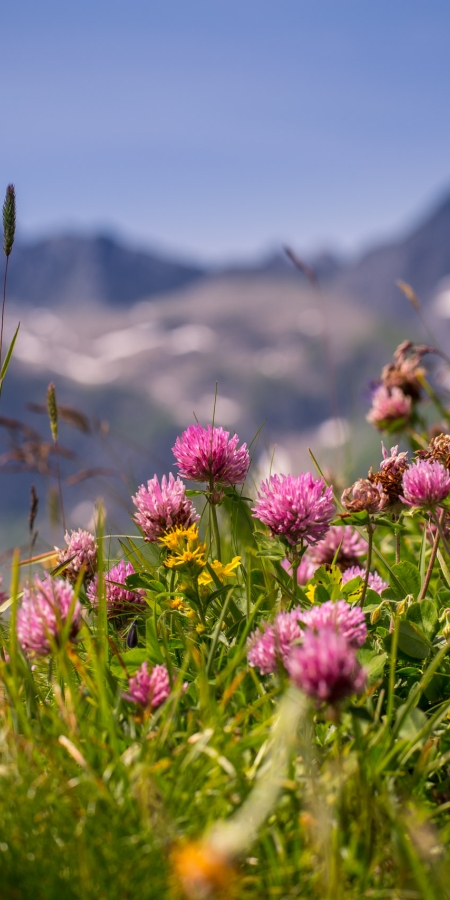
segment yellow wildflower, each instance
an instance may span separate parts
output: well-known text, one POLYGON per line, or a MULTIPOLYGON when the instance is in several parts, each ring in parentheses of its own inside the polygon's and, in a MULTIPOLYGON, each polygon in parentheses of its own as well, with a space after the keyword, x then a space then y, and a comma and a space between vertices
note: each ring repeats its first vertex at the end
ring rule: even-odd
POLYGON ((227 857, 219 852, 204 841, 190 842, 172 852, 172 863, 174 872, 187 900, 196 900, 200 898, 225 897, 229 900, 234 894, 236 873, 227 857))
POLYGON ((198 541, 198 527, 194 524, 186 528, 179 526, 165 534, 165 536, 159 539, 159 542, 171 550, 175 550, 183 546, 187 543, 198 541))
MULTIPOLYGON (((237 556, 232 559, 232 561, 224 565, 218 560, 214 560, 210 565, 222 583, 225 577, 235 577, 234 569, 235 569, 241 565, 241 556, 237 556)), ((198 581, 199 585, 205 585, 210 583, 214 580, 208 571, 203 571, 199 577, 198 581)))
POLYGON ((314 603, 315 599, 315 595, 316 585, 311 584, 306 588, 305 593, 311 603, 314 603))
POLYGON ((170 605, 170 608, 175 610, 179 610, 183 609, 183 598, 179 596, 176 596, 172 601, 170 605))
POLYGON ((199 635, 205 632, 206 630, 206 628, 204 624, 200 623, 196 626, 196 631, 199 635))
POLYGON ((179 527, 168 533, 159 540, 161 544, 171 551, 164 564, 169 568, 184 568, 190 575, 194 575, 203 569, 206 564, 206 545, 199 540, 199 533, 195 524, 187 528, 183 528, 179 527))

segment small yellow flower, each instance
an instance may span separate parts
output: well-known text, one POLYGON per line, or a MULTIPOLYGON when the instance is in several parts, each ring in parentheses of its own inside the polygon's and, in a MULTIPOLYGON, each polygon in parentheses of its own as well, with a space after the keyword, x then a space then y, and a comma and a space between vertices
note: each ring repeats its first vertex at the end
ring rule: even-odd
POLYGON ((179 610, 183 609, 183 598, 179 596, 176 596, 172 601, 170 605, 170 608, 175 610, 179 610))
POLYGON ((218 853, 216 849, 211 847, 205 842, 189 842, 184 846, 178 847, 172 854, 172 863, 174 872, 187 900, 197 900, 201 898, 225 897, 230 898, 234 893, 233 887, 235 882, 236 874, 228 859, 218 853))
POLYGON ((196 626, 196 631, 199 635, 203 634, 206 630, 206 628, 204 624, 200 623, 196 626))
MULTIPOLYGON (((231 562, 224 565, 218 560, 214 560, 210 565, 220 580, 223 581, 225 577, 235 577, 234 569, 238 568, 241 564, 241 557, 236 555, 231 562)), ((199 585, 204 585, 209 584, 214 580, 208 571, 203 571, 198 580, 199 585)))
POLYGON ((315 599, 315 595, 316 585, 310 585, 306 588, 305 593, 307 597, 310 601, 312 603, 314 603, 315 599))
POLYGON ((198 527, 194 524, 186 528, 179 526, 165 534, 165 536, 159 539, 159 542, 171 550, 175 550, 186 545, 184 544, 198 541, 198 527))
POLYGON ((193 608, 189 607, 186 611, 186 615, 188 619, 192 619, 196 618, 197 613, 196 612, 193 608))

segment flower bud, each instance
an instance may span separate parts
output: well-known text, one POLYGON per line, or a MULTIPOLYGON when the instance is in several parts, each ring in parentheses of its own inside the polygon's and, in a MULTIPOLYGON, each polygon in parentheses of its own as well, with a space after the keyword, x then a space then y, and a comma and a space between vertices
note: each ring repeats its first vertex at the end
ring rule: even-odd
POLYGON ((7 187, 3 208, 3 223, 4 241, 3 245, 5 254, 8 258, 11 253, 15 237, 16 219, 16 205, 15 188, 13 184, 9 184, 7 187))
POLYGON ((53 382, 48 385, 47 394, 47 406, 52 436, 53 440, 56 442, 58 438, 58 411, 57 407, 55 386, 53 382))
POLYGON ((137 624, 135 620, 131 625, 128 633, 126 642, 129 649, 134 649, 138 644, 138 633, 137 624))

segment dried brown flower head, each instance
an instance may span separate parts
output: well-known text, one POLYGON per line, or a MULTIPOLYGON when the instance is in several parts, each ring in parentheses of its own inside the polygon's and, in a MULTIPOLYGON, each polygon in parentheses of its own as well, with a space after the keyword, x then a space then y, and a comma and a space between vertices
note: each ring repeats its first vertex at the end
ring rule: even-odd
POLYGON ((358 512, 365 511, 369 513, 374 513, 382 511, 388 503, 388 497, 384 494, 380 485, 374 483, 368 478, 360 478, 351 486, 344 491, 341 498, 343 504, 349 512, 358 512))

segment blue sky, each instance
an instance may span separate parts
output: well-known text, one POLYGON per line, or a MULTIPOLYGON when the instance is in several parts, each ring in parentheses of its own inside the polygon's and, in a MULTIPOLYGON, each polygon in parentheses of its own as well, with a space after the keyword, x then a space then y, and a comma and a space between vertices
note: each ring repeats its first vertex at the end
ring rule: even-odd
POLYGON ((447 0, 181 0, 76 0, 19 0, 2 6, 0 69, 1 122, 0 173, 4 183, 16 182, 21 233, 30 236, 63 230, 109 230, 132 240, 203 259, 241 258, 288 241, 303 251, 328 245, 351 251, 406 227, 450 188, 450 5, 447 0))

